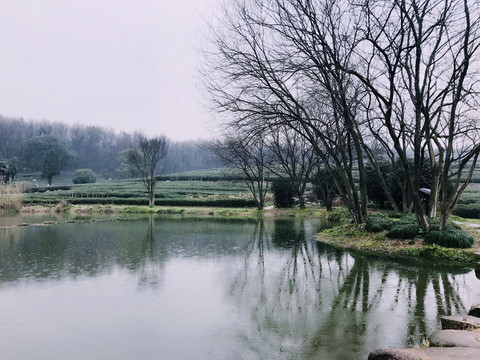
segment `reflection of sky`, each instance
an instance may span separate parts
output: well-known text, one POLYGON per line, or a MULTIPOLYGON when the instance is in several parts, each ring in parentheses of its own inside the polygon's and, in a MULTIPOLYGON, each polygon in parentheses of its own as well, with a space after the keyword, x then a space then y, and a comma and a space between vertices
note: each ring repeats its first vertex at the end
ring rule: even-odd
POLYGON ((439 327, 438 313, 462 311, 480 296, 474 271, 454 275, 440 270, 339 252, 307 240, 315 229, 305 222, 306 234, 298 223, 267 221, 263 223, 198 221, 156 219, 154 223, 145 221, 87 224, 71 227, 60 225, 48 228, 21 229, 24 238, 5 239, 0 232, 0 276, 4 279, 0 287, 0 308, 5 309, 0 320, 0 358, 52 358, 84 359, 88 358, 143 359, 291 359, 365 359, 368 353, 376 348, 419 344, 424 333, 428 334, 439 327), (21 273, 5 275, 3 265, 12 258, 28 260, 21 273), (57 235, 65 236, 67 228, 77 230, 62 248, 63 241, 53 242, 57 248, 44 248, 57 235), (45 258, 55 263, 56 270, 35 272, 30 266, 39 260, 37 268, 46 264, 45 258), (89 254, 91 261, 78 261, 79 254, 89 254), (39 241, 40 234, 49 236, 39 241))
POLYGON ((227 316, 222 300, 221 291, 215 280, 215 269, 207 264, 196 264, 189 260, 171 260, 165 270, 166 279, 161 289, 143 288, 139 291, 136 276, 116 268, 111 274, 93 278, 68 279, 60 282, 53 280, 39 286, 31 282, 21 283, 2 289, 0 301, 2 308, 12 310, 3 313, 1 323, 0 356, 4 359, 136 359, 193 359, 223 358, 208 355, 212 348, 212 332, 227 316))

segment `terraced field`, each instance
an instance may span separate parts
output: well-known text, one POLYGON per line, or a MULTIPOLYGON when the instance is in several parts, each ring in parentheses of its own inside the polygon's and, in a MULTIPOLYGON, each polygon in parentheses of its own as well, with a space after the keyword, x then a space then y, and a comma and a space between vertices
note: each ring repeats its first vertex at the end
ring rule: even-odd
MULTIPOLYGON (((134 205, 144 205, 148 203, 146 190, 140 180, 123 180, 121 181, 109 181, 92 184, 75 185, 35 186, 29 188, 23 199, 24 204, 55 204, 63 200, 72 204, 111 204, 134 205)), ((157 182, 156 193, 156 205, 187 206, 215 206, 238 207, 250 207, 255 205, 246 186, 242 182, 222 181, 175 181, 166 180, 157 182)))

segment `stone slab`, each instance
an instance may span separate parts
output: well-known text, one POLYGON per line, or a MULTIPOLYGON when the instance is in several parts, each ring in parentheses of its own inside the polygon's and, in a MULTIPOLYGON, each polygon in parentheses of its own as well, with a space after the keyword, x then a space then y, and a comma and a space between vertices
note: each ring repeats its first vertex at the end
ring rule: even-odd
POLYGON ((473 303, 468 314, 468 315, 480 318, 480 302, 477 302, 473 303))
POLYGON ((420 360, 418 359, 427 360, 480 360, 480 349, 464 347, 450 347, 448 348, 434 347, 432 348, 399 349, 383 349, 377 350, 369 354, 368 360, 420 360))
POLYGON ((450 316, 442 316, 441 319, 442 329, 445 330, 451 329, 454 330, 467 330, 471 331, 480 330, 480 318, 468 315, 461 315, 463 316, 455 315, 450 316))
POLYGON ((480 332, 476 332, 463 330, 441 330, 433 333, 428 339, 431 347, 469 347, 480 348, 480 332))

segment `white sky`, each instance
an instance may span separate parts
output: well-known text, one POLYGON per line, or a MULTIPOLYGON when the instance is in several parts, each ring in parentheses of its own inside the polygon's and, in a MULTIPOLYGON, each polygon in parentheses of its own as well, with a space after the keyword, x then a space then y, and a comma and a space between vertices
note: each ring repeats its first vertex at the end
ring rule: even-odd
POLYGON ((6 117, 19 117, 103 126, 118 130, 133 131, 138 130, 151 135, 163 134, 173 139, 183 140, 209 137, 208 119, 212 116, 201 104, 202 99, 196 71, 200 55, 196 50, 201 46, 204 18, 219 0, 0 0, 0 114, 6 117))

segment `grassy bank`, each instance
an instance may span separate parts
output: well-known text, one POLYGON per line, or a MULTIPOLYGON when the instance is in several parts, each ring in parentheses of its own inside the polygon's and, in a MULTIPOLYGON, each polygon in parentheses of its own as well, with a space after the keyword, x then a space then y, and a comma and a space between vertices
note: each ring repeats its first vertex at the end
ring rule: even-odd
MULTIPOLYGON (((315 236, 318 241, 328 244, 337 248, 357 250, 371 254, 386 256, 394 258, 418 258, 434 260, 439 262, 464 266, 471 266, 477 264, 480 259, 475 253, 475 248, 466 249, 448 248, 442 247, 434 244, 430 245, 424 243, 423 239, 419 238, 412 240, 391 239, 386 237, 386 231, 378 233, 372 233, 365 230, 363 226, 353 226, 349 224, 345 224, 334 228, 323 231, 315 236)), ((479 240, 478 232, 465 228, 464 230, 472 234, 475 238, 476 245, 478 246, 479 240)))
MULTIPOLYGON (((121 180, 105 180, 92 184, 75 185, 66 180, 55 186, 46 186, 33 178, 22 185, 29 191, 22 194, 16 189, 9 189, 9 193, 4 194, 4 210, 15 210, 25 213, 44 213, 53 212, 76 216, 86 215, 99 218, 96 214, 102 215, 129 214, 163 214, 187 216, 250 217, 293 217, 302 216, 319 218, 346 223, 351 220, 347 211, 339 208, 332 212, 328 212, 316 206, 311 206, 305 210, 295 209, 276 209, 269 207, 264 210, 257 210, 247 187, 244 183, 228 181, 218 173, 209 171, 195 174, 174 174, 168 178, 162 178, 157 185, 156 207, 147 207, 147 198, 144 186, 139 179, 121 180)), ((318 240, 339 248, 360 250, 365 252, 392 257, 406 257, 429 258, 463 265, 476 263, 478 260, 472 249, 445 248, 434 244, 429 246, 419 237, 407 240, 387 238, 385 232, 374 233, 366 231, 364 227, 353 227, 346 224, 316 235, 318 240)), ((470 186, 464 194, 460 203, 469 214, 480 205, 480 186, 470 186)), ((475 244, 479 252, 478 231, 463 227, 475 237, 475 244)), ((475 222, 454 216, 452 220, 463 222, 475 222)), ((272 198, 269 193, 267 200, 271 206, 272 198)))
POLYGON ((177 206, 159 206, 151 207, 147 206, 109 205, 102 205, 98 204, 90 205, 73 205, 64 201, 57 204, 47 205, 42 206, 38 205, 23 206, 19 213, 30 214, 61 213, 68 215, 77 215, 86 214, 93 215, 97 214, 101 215, 110 214, 155 214, 209 216, 246 217, 315 217, 324 219, 337 220, 344 214, 344 211, 340 211, 329 213, 324 210, 317 207, 313 207, 308 209, 300 209, 296 208, 288 209, 276 209, 272 207, 263 210, 259 210, 255 208, 238 208, 216 207, 199 207, 177 206))

